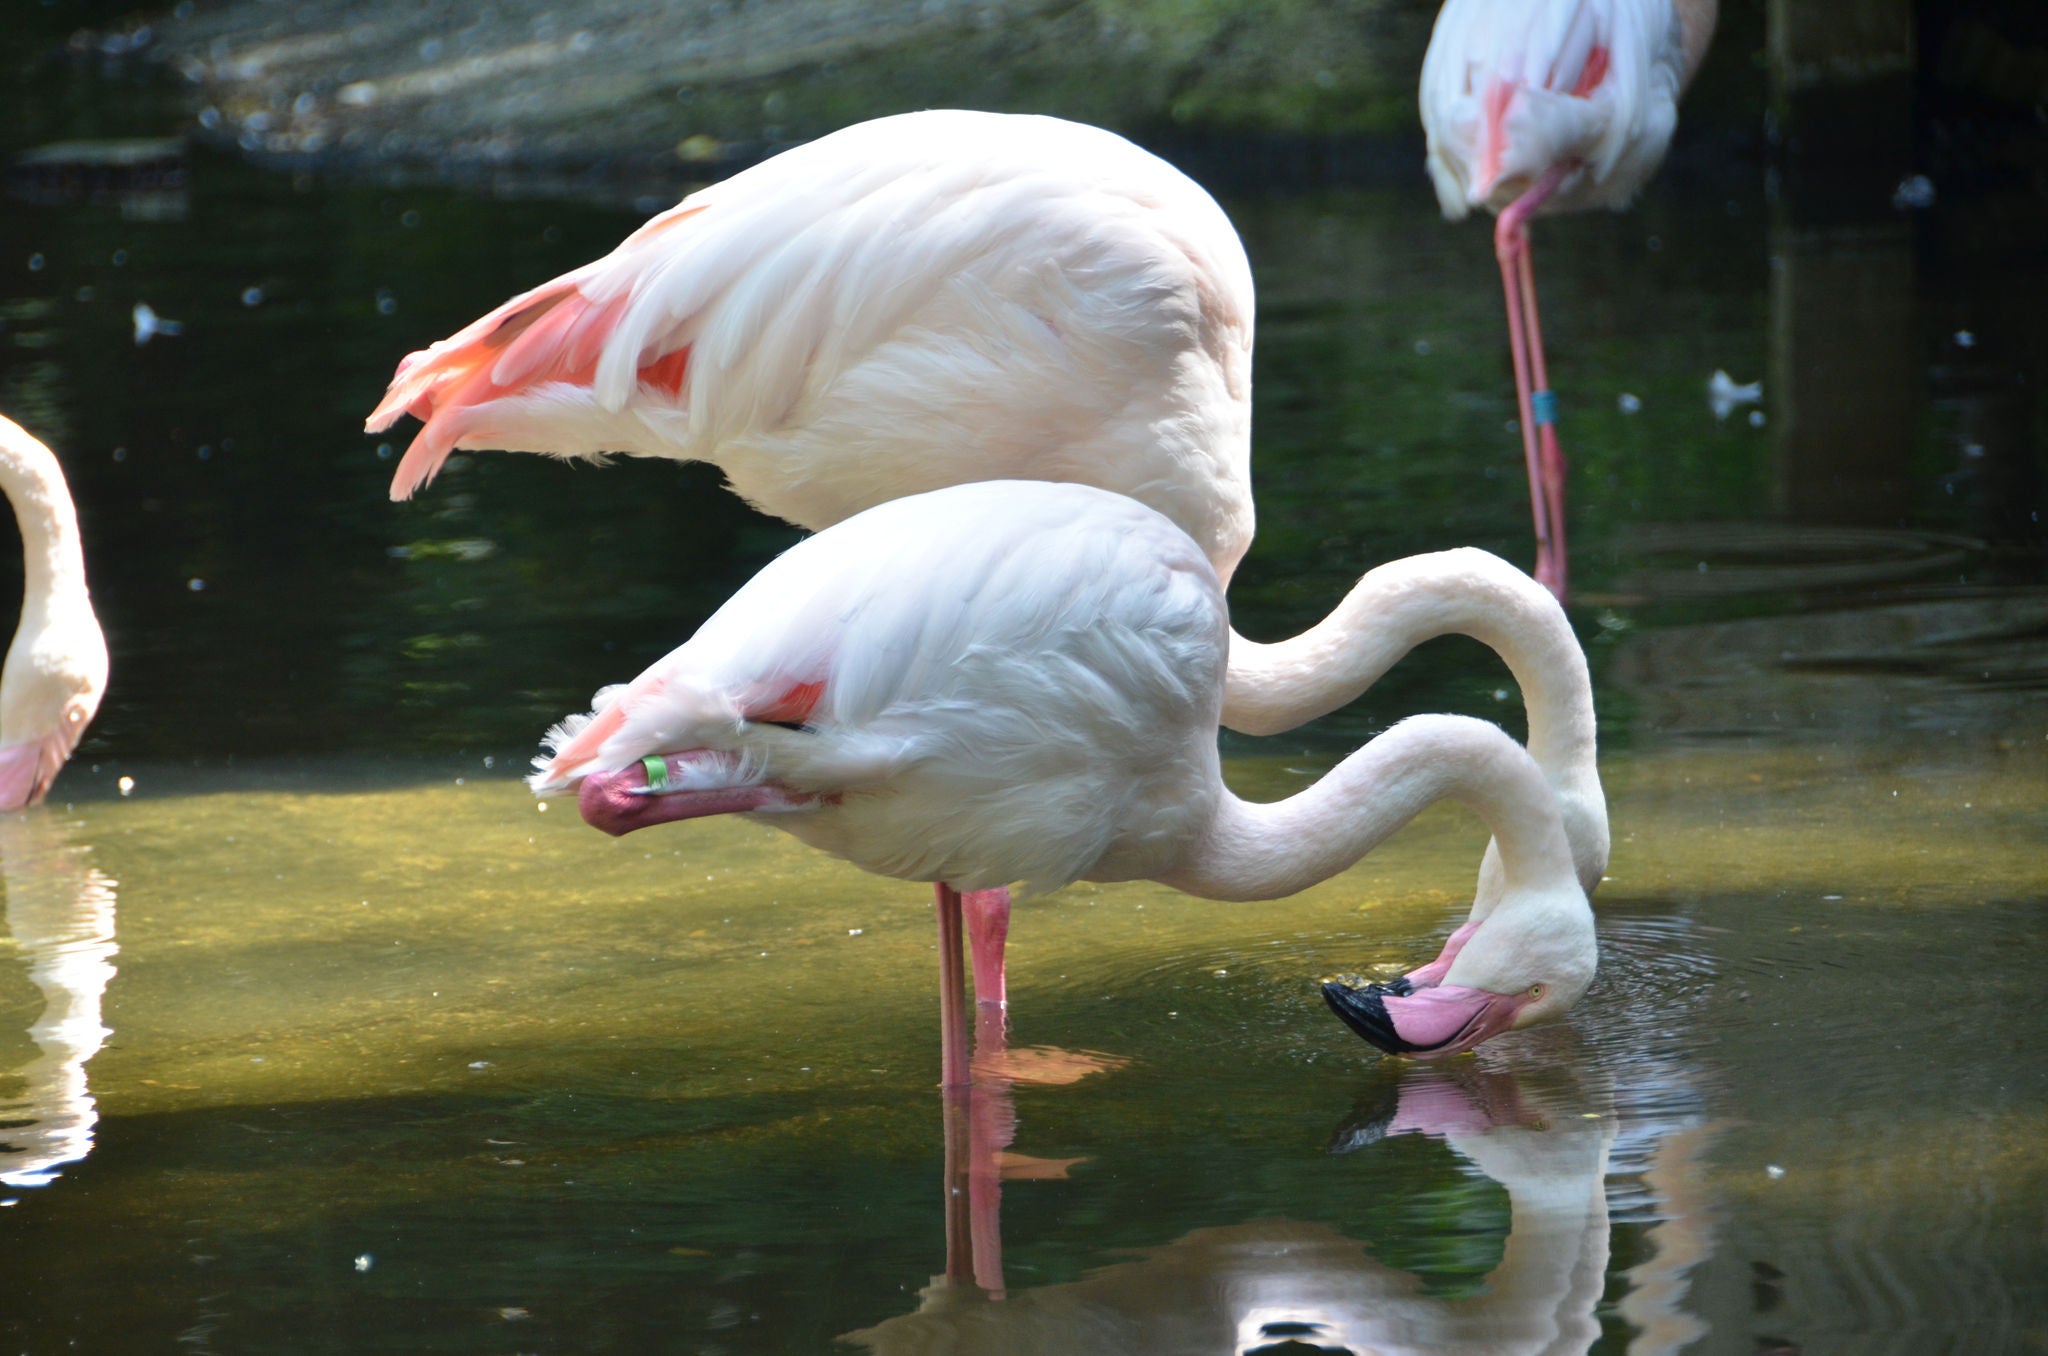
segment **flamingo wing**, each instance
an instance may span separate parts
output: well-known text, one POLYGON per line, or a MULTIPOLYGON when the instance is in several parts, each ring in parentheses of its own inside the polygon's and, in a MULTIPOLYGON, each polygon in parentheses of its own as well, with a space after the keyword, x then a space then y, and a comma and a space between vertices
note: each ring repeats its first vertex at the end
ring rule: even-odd
POLYGON ((1217 205, 1176 170, 1108 132, 1048 118, 938 111, 874 120, 786 152, 689 198, 641 227, 608 256, 528 291, 403 363, 367 427, 379 432, 409 412, 424 422, 392 480, 393 498, 409 497, 459 448, 499 447, 577 457, 613 451, 716 461, 750 500, 803 526, 820 527, 882 500, 947 484, 1009 475, 1102 481, 1119 491, 1175 479, 1163 469, 1189 452, 1159 439, 1164 426, 1203 446, 1193 478, 1230 481, 1222 508, 1200 510, 1250 539, 1247 457, 1251 282, 1241 247, 1217 205))

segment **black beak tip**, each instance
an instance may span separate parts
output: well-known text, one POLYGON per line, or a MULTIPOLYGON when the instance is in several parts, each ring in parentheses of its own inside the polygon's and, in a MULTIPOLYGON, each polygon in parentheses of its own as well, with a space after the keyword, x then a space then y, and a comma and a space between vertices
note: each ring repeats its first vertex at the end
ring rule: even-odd
POLYGON ((1334 981, 1323 984, 1322 993, 1326 1002, 1337 1017, 1368 1043, 1387 1053, 1398 1055, 1410 1053, 1416 1048, 1398 1035, 1383 1001, 1383 995, 1406 996, 1406 980, 1399 980, 1399 990, 1392 985, 1371 984, 1357 989, 1334 981))

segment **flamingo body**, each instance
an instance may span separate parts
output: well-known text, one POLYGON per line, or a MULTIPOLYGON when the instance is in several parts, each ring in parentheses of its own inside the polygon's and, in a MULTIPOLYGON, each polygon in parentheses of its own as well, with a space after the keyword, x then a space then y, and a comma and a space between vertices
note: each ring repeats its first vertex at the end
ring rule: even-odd
POLYGON ((1420 107, 1428 142, 1427 164, 1446 217, 1460 219, 1475 205, 1496 211, 1495 249, 1501 269, 1536 543, 1535 577, 1563 599, 1567 591, 1566 467, 1558 436, 1556 399, 1548 380, 1527 225, 1534 214, 1627 205, 1664 157, 1676 123, 1677 99, 1703 56, 1714 25, 1717 0, 1446 0, 1433 31, 1421 78, 1420 107))
POLYGON ((89 597, 75 508, 58 461, 46 446, 12 421, 0 415, 0 486, 13 506, 24 550, 24 592, 20 619, 0 673, 0 812, 40 804, 97 710, 108 674, 108 652, 89 597))
POLYGON ((821 528, 877 503, 953 483, 1008 478, 1080 481, 1134 496, 1178 522, 1226 577, 1250 545, 1249 402, 1253 299, 1249 266, 1230 222, 1206 192, 1169 165, 1112 133, 1053 118, 932 110, 869 121, 793 149, 693 195, 645 224, 609 255, 512 299, 457 334, 407 358, 367 426, 378 432, 408 411, 425 421, 393 477, 393 498, 407 498, 458 448, 500 448, 579 457, 612 452, 714 462, 750 503, 806 528, 821 528))
POLYGON ((798 544, 749 583, 688 642, 628 684, 599 693, 594 714, 559 726, 533 783, 538 792, 578 789, 584 817, 614 833, 711 813, 749 812, 872 871, 963 888, 1151 878, 1215 899, 1280 898, 1342 870, 1435 800, 1452 795, 1472 803, 1495 831, 1502 876, 1501 898, 1429 991, 1377 996, 1398 1049, 1424 1055, 1454 1053, 1509 1027, 1564 1012, 1584 990, 1594 966, 1591 916, 1553 793, 1533 759, 1494 727, 1461 717, 1416 717, 1373 741, 1306 793, 1273 805, 1247 805, 1223 788, 1215 740, 1228 635, 1220 582, 1192 540, 1137 502, 1080 485, 999 482, 956 487, 883 504, 798 544))
POLYGON ((1420 110, 1428 141, 1427 166, 1446 218, 1461 219, 1475 206, 1500 213, 1556 166, 1570 168, 1539 209, 1546 213, 1627 207, 1662 162, 1676 126, 1679 96, 1703 52, 1715 18, 1712 0, 1674 5, 1673 0, 1446 0, 1433 31, 1420 82, 1420 110))
POLYGON ((1077 487, 989 482, 887 503, 799 544, 744 585, 688 642, 624 687, 599 694, 594 719, 560 726, 536 790, 556 790, 591 773, 630 767, 647 754, 682 754, 667 774, 677 796, 630 796, 627 811, 678 807, 777 787, 773 822, 811 844, 879 874, 976 890, 1020 883, 1045 892, 1080 878, 1127 879, 1156 874, 1211 814, 1220 790, 1214 739, 1228 627, 1213 569, 1187 536, 1135 501, 1077 487))

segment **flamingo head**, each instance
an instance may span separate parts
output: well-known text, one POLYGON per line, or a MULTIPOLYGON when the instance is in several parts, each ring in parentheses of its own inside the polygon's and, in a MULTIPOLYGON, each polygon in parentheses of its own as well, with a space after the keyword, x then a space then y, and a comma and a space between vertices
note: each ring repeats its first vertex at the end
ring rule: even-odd
POLYGON ((617 837, 659 823, 724 814, 799 809, 817 804, 821 798, 765 781, 743 756, 720 750, 696 749, 678 753, 644 758, 618 771, 592 773, 582 778, 578 790, 578 809, 587 823, 617 837))
POLYGON ((0 811, 10 811, 41 803, 97 711, 107 678, 108 658, 102 634, 88 606, 73 614, 22 625, 0 671, 0 811))
POLYGON ((1370 1044, 1388 1053, 1418 1059, 1442 1058, 1469 1050, 1496 1034, 1519 1025, 1523 1009, 1541 997, 1541 991, 1503 994, 1465 986, 1441 985, 1425 989, 1407 989, 1403 979, 1390 984, 1371 984, 1356 989, 1335 981, 1323 985, 1324 998, 1335 1014, 1370 1044))
POLYGON ((1436 1059, 1468 1051, 1499 1033, 1562 1017, 1589 987, 1598 962, 1592 915, 1583 893, 1573 887, 1508 898, 1483 925, 1472 928, 1438 983, 1424 987, 1408 977, 1356 987, 1336 981, 1324 985, 1323 994, 1333 1012, 1367 1042, 1388 1053, 1418 1059, 1436 1059))

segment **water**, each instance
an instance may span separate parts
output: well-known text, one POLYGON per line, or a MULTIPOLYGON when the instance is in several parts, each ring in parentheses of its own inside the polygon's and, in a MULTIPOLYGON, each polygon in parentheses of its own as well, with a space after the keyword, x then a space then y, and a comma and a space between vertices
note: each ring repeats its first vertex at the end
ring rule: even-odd
MULTIPOLYGON (((1462 811, 1436 809, 1346 876, 1273 906, 1208 904, 1154 886, 1076 887, 1021 908, 1012 942, 1013 1040, 1027 1073, 1095 1071, 1068 1083, 994 1079, 952 1104, 937 1095, 931 923, 923 892, 821 860, 765 827, 711 820, 612 842, 513 780, 546 724, 669 647, 792 534, 747 513, 700 468, 470 456, 414 505, 383 501, 391 461, 356 431, 398 356, 523 286, 607 248, 636 218, 613 208, 275 176, 195 152, 175 187, 13 198, 0 219, 0 405, 50 437, 70 467, 116 673, 105 708, 49 808, 0 824, 8 940, 0 940, 0 1334, 23 1351, 1373 1351, 2025 1352, 2048 1348, 2048 1037, 2037 992, 2048 878, 2042 581, 2023 524, 2038 439, 2000 443, 1997 373, 2033 374, 2006 296, 1938 245, 2014 199, 1949 200, 1908 250, 1925 311, 1904 342, 1929 393, 1898 447, 1839 465, 1779 427, 1815 425, 1794 314, 1828 250, 1774 211, 1743 162, 1671 175, 1634 214, 1547 227, 1538 243, 1575 474, 1576 618, 1595 666, 1616 851, 1599 899, 1603 973, 1567 1027, 1515 1035, 1442 1068, 1381 1061, 1327 1016, 1315 980, 1427 958, 1461 912, 1484 833, 1462 811), (1713 370, 1766 381, 1762 426, 1707 409, 1713 370), (134 302, 186 326, 136 346, 134 302)), ((1419 180, 1229 199, 1259 271, 1258 541, 1232 595, 1247 633, 1278 636, 1319 615, 1365 565, 1468 541, 1526 560, 1526 513, 1484 230, 1442 228, 1419 180)), ((1458 709, 1519 723, 1507 674, 1471 644, 1444 641, 1352 709, 1284 740, 1229 742, 1236 785, 1281 795, 1408 710, 1458 709)), ((166 131, 162 94, 61 71, 38 77, 16 144, 166 131)))

